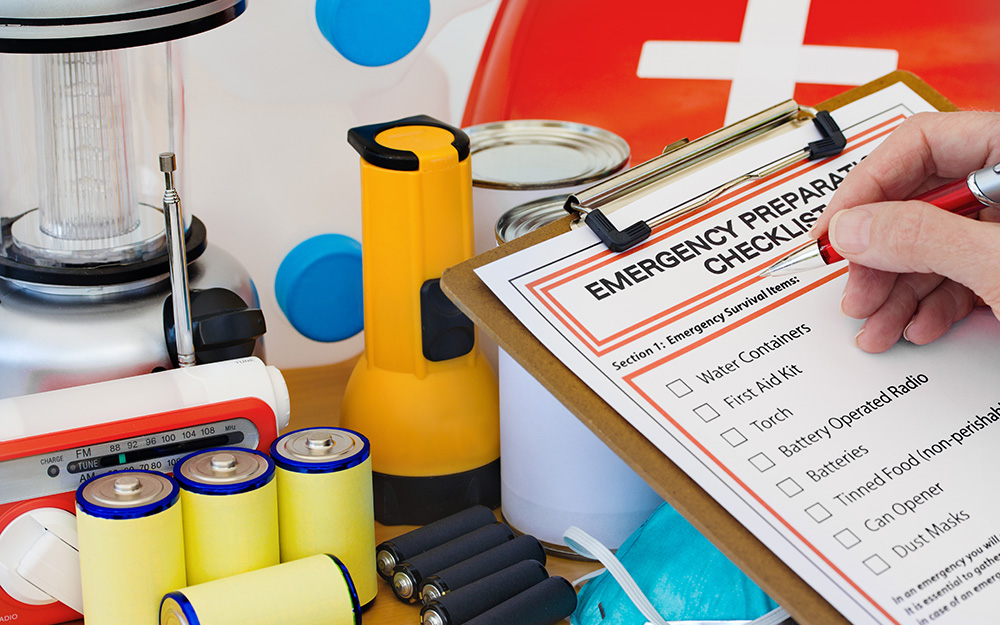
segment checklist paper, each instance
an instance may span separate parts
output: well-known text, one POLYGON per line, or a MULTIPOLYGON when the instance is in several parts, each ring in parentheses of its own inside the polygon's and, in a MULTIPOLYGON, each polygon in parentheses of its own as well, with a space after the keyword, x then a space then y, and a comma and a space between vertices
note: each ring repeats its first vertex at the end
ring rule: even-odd
MULTIPOLYGON (((922 347, 901 342, 884 354, 865 354, 852 345, 861 322, 841 316, 838 306, 848 270, 845 263, 791 276, 759 278, 760 271, 806 239, 809 228, 851 168, 911 114, 933 108, 905 85, 897 84, 833 111, 849 142, 843 154, 825 161, 800 163, 764 180, 736 187, 693 214, 655 230, 646 242, 623 253, 610 253, 587 228, 577 229, 477 269, 478 276, 547 348, 854 624, 988 623, 1000 612, 1000 499, 995 495, 1000 451, 1000 324, 988 310, 974 312, 938 341, 922 347)), ((618 229, 665 212, 746 173, 787 157, 819 137, 815 129, 804 125, 704 167, 611 213, 618 229)))

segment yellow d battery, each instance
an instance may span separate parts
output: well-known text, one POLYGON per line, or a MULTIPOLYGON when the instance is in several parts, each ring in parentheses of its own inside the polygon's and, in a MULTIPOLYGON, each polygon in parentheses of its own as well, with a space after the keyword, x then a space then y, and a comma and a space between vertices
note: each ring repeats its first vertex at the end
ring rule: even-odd
POLYGON ((267 455, 251 449, 224 447, 195 453, 182 458, 173 471, 179 486, 182 505, 187 583, 193 585, 257 569, 279 564, 277 495, 274 464, 267 455))
POLYGON ((361 604, 366 607, 375 599, 377 588, 371 458, 369 441, 360 433, 340 428, 325 427, 299 430, 285 434, 272 443, 270 453, 276 465, 277 479, 281 561, 286 562, 323 553, 335 554, 350 571, 361 604))
POLYGON ((81 485, 76 492, 77 524, 85 623, 96 625, 139 625, 156 623, 158 607, 163 594, 186 585, 182 517, 178 485, 171 477, 156 472, 135 470, 114 472, 92 478, 81 485))
POLYGON ((322 554, 177 590, 163 596, 159 616, 159 625, 245 625, 253 623, 291 625, 361 625, 361 610, 348 569, 334 556, 322 554))

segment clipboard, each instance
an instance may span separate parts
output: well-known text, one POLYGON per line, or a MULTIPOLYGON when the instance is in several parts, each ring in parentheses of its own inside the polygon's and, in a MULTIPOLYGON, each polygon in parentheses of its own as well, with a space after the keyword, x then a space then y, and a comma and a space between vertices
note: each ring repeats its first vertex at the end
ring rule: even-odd
MULTIPOLYGON (((441 277, 441 288, 472 321, 529 372, 695 527, 788 612, 799 625, 850 625, 846 619, 699 486, 540 343, 500 301, 475 273, 477 268, 568 231, 576 217, 568 216, 446 270, 441 277)), ((816 105, 817 109, 833 110, 897 83, 903 83, 940 111, 956 111, 954 105, 915 75, 904 71, 897 71, 816 105)))

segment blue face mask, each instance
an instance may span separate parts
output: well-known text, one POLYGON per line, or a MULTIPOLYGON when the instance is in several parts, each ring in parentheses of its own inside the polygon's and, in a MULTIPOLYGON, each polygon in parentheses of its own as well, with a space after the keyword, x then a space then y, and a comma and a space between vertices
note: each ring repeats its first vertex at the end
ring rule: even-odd
MULTIPOLYGON (((649 600, 652 609, 667 621, 748 621, 759 617, 777 608, 777 604, 669 505, 663 503, 617 550, 617 559, 649 600)), ((572 625, 643 625, 649 621, 640 611, 608 570, 584 585, 578 596, 578 606, 571 619, 572 625)), ((564 539, 568 546, 585 555, 595 558, 602 547, 591 538, 576 528, 569 528, 564 539)))

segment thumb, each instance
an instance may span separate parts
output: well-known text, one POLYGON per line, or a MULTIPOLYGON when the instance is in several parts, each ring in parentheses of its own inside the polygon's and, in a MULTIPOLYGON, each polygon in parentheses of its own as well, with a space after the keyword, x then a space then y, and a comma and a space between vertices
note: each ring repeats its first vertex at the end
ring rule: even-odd
POLYGON ((846 260, 876 269, 900 273, 935 273, 963 284, 978 295, 996 311, 1000 311, 1000 224, 983 222, 956 215, 924 202, 908 201, 864 205, 836 213, 831 220, 829 231, 831 244, 846 260))

